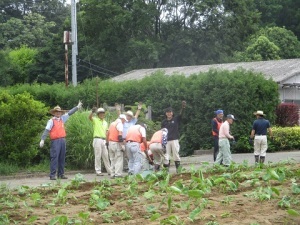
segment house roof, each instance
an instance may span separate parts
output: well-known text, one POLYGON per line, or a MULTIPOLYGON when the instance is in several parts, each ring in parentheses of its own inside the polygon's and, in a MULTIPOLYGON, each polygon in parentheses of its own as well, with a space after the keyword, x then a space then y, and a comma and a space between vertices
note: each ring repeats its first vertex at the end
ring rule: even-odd
POLYGON ((174 67, 164 68, 144 69, 140 69, 131 71, 112 78, 112 80, 119 81, 141 79, 152 74, 153 73, 160 70, 165 72, 166 75, 181 74, 188 76, 192 74, 196 74, 200 72, 207 72, 211 69, 229 70, 230 71, 242 68, 247 70, 251 70, 255 72, 261 72, 267 79, 272 78, 276 82, 282 84, 288 79, 300 73, 300 58, 295 59, 276 60, 266 61, 246 62, 232 63, 220 64, 202 65, 196 66, 174 67))

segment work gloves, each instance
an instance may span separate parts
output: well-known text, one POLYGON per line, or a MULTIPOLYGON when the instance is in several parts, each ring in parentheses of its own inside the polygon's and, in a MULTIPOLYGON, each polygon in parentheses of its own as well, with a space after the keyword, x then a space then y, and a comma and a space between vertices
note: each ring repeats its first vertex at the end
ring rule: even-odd
POLYGON ((249 138, 249 144, 252 145, 253 145, 253 140, 250 136, 249 138))
POLYGON ((141 110, 142 108, 142 102, 139 102, 138 106, 137 107, 138 110, 141 110))
POLYGON ((77 106, 79 110, 80 109, 81 109, 83 103, 82 103, 80 99, 77 106))
POLYGON ((92 113, 96 113, 97 109, 97 107, 93 107, 92 109, 92 113))
POLYGON ((41 149, 42 147, 43 149, 44 144, 44 140, 41 140, 39 145, 41 149))

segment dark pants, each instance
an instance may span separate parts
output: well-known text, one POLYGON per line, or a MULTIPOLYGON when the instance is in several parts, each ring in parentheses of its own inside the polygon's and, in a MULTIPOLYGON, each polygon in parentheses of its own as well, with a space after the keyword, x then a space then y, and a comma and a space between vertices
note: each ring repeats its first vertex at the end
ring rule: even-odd
POLYGON ((213 136, 214 144, 214 153, 213 158, 214 156, 214 161, 216 161, 217 156, 219 152, 219 137, 217 136, 213 136))
POLYGON ((66 154, 66 143, 65 138, 60 138, 51 141, 50 154, 50 177, 55 177, 56 173, 56 169, 58 169, 57 171, 57 175, 58 177, 64 175, 65 158, 66 154))

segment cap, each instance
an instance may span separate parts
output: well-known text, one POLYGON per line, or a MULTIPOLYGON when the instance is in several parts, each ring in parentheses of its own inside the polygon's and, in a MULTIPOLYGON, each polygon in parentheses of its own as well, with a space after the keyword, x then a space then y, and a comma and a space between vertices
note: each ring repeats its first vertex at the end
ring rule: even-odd
POLYGON ((165 112, 173 112, 173 111, 172 107, 169 107, 165 109, 165 112))
POLYGON ((235 120, 237 119, 233 116, 235 115, 229 114, 227 115, 227 119, 231 119, 235 120))
POLYGON ((97 113, 101 113, 105 112, 104 108, 98 108, 96 113, 99 114, 97 113))
POLYGON ((221 114, 223 114, 223 110, 219 109, 214 112, 216 115, 221 114))
POLYGON ((126 117, 126 115, 122 114, 120 114, 119 117, 121 119, 123 119, 127 122, 128 121, 126 117))
POLYGON ((143 123, 140 123, 140 125, 144 127, 146 130, 147 128, 147 124, 143 123))

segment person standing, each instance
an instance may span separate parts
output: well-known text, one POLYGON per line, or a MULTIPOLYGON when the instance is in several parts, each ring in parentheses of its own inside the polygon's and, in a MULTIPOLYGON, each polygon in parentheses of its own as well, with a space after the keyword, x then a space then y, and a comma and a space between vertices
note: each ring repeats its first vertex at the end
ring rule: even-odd
POLYGON ((229 166, 231 163, 232 158, 231 157, 230 145, 229 140, 234 140, 234 138, 230 133, 230 125, 233 124, 234 120, 236 120, 234 116, 235 115, 230 114, 228 116, 227 114, 226 120, 221 126, 219 132, 219 152, 216 159, 215 163, 221 164, 221 163, 225 166, 229 166))
POLYGON ((159 172, 162 161, 164 167, 167 168, 169 167, 169 157, 166 153, 166 149, 167 141, 168 130, 165 128, 155 132, 152 137, 150 141, 149 147, 153 155, 154 169, 156 173, 158 170, 159 172))
POLYGON ((212 132, 214 143, 214 152, 213 156, 215 162, 219 151, 219 131, 221 126, 223 122, 223 110, 219 109, 220 110, 215 111, 216 117, 212 119, 212 132))
POLYGON ((108 151, 106 147, 106 136, 108 128, 108 124, 105 120, 105 112, 104 108, 98 108, 94 107, 88 118, 92 121, 94 130, 93 133, 93 144, 95 160, 95 167, 96 175, 99 176, 103 176, 103 174, 101 171, 101 159, 102 159, 107 172, 110 176, 111 172, 110 164, 108 156, 108 151), (97 115, 97 117, 92 116, 95 112, 97 115))
POLYGON ((110 125, 107 134, 106 140, 107 146, 109 150, 109 155, 111 163, 111 178, 113 178, 122 177, 123 165, 123 159, 124 149, 122 148, 123 140, 122 134, 123 132, 123 125, 127 120, 125 115, 124 114, 120 114, 118 118, 113 122, 110 125))
POLYGON ((148 150, 146 136, 146 128, 147 128, 146 124, 140 124, 138 125, 134 125, 129 128, 126 137, 126 149, 129 161, 128 162, 129 171, 128 172, 129 175, 133 175, 137 174, 141 171, 143 163, 143 156, 140 148, 140 144, 143 143, 146 150, 143 152, 147 155, 146 156, 150 163, 150 165, 152 161, 148 154, 148 150))
POLYGON ((256 119, 253 123, 252 129, 250 137, 252 140, 254 137, 254 149, 255 163, 264 163, 268 147, 267 138, 267 132, 269 132, 270 137, 273 138, 273 136, 271 126, 269 120, 264 119, 265 114, 261 111, 257 111, 252 114, 256 115, 256 119))
MULTIPOLYGON (((166 152, 169 158, 172 156, 175 163, 176 170, 178 173, 178 167, 179 169, 181 159, 180 158, 179 153, 180 149, 179 140, 180 135, 179 134, 179 126, 184 110, 186 107, 186 102, 182 100, 182 106, 180 111, 180 115, 174 116, 173 109, 170 107, 165 110, 166 119, 163 120, 161 124, 161 128, 166 128, 168 131, 168 135, 166 148, 166 152)), ((170 159, 168 165, 169 167, 170 165, 170 159)))
MULTIPOLYGON (((126 116, 127 120, 124 124, 123 127, 123 131, 122 136, 125 141, 126 137, 129 128, 137 123, 138 119, 138 117, 142 108, 142 104, 140 101, 137 107, 137 110, 134 116, 133 113, 133 112, 129 110, 123 114, 127 115, 126 116)), ((127 172, 128 170, 128 161, 127 150, 124 155, 123 165, 124 167, 124 172, 127 172)), ((115 104, 118 115, 122 114, 121 113, 121 108, 119 104, 115 104)), ((126 144, 125 142, 124 145, 126 144)))
POLYGON ((58 179, 69 179, 64 175, 64 171, 66 152, 66 133, 64 124, 65 124, 69 117, 82 107, 82 103, 83 102, 79 101, 78 105, 70 110, 67 114, 66 111, 57 106, 50 110, 50 112, 53 116, 47 123, 46 127, 42 135, 40 143, 41 149, 44 145, 44 142, 49 133, 51 139, 50 156, 50 180, 56 180, 56 173, 58 179))

